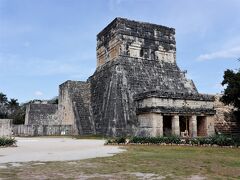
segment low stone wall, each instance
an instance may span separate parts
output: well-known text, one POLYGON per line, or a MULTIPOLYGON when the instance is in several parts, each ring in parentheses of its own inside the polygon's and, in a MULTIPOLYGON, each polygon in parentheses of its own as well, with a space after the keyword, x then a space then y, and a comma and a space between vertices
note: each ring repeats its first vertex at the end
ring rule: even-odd
POLYGON ((12 127, 13 135, 16 136, 40 136, 57 135, 71 135, 73 134, 73 130, 72 125, 13 125, 12 127))
POLYGON ((0 119, 0 137, 8 137, 12 135, 11 123, 11 119, 0 119))
POLYGON ((58 105, 56 104, 45 104, 29 103, 26 108, 25 125, 60 125, 61 122, 60 121, 58 117, 58 105))

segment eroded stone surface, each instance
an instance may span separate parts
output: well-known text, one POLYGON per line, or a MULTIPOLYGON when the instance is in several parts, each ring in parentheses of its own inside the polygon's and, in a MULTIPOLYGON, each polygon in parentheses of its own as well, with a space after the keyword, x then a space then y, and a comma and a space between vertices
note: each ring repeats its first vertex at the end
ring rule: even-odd
POLYGON ((9 119, 0 119, 0 137, 8 137, 12 135, 12 131, 11 122, 13 120, 9 119))
MULTIPOLYGON (((214 114, 213 105, 213 97, 199 94, 193 82, 185 77, 185 72, 182 72, 177 65, 175 56, 176 52, 175 37, 175 29, 158 25, 133 21, 117 18, 98 34, 97 55, 98 66, 96 71, 88 80, 91 85, 91 103, 92 117, 95 123, 96 133, 111 135, 130 135, 137 134, 154 135, 163 134, 154 121, 160 118, 149 118, 157 115, 147 115, 147 113, 169 113, 170 115, 179 114, 189 116, 197 114, 200 115, 214 114), (144 126, 148 121, 152 121, 149 127, 144 126), (145 116, 146 121, 140 120, 145 116), (118 52, 112 55, 114 51, 118 52)), ((176 133, 180 130, 174 130, 176 133)))
POLYGON ((175 29, 155 24, 134 21, 121 18, 116 18, 105 28, 97 35, 97 68, 93 75, 85 82, 79 81, 67 81, 59 86, 58 123, 65 125, 72 125, 75 134, 98 134, 112 136, 135 135, 149 135, 153 136, 166 134, 165 128, 172 134, 181 135, 184 133, 191 136, 201 135, 196 131, 201 131, 201 134, 208 135, 214 132, 214 125, 212 121, 212 117, 215 113, 213 105, 214 97, 209 95, 199 94, 192 80, 185 78, 185 72, 180 70, 176 63, 176 52, 175 29), (199 124, 198 122, 202 121, 207 122, 199 124))

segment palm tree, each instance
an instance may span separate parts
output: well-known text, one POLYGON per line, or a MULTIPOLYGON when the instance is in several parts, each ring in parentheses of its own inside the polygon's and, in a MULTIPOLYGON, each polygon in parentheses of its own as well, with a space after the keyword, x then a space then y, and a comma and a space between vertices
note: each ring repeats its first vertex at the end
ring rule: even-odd
POLYGON ((9 103, 8 101, 8 106, 10 109, 14 109, 20 106, 19 105, 19 104, 17 99, 10 99, 9 103))

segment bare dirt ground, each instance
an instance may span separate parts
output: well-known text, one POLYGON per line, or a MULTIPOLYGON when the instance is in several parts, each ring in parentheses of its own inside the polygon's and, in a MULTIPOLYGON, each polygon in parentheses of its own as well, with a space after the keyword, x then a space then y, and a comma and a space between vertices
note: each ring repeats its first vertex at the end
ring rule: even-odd
POLYGON ((66 138, 47 138, 41 137, 39 138, 17 138, 17 147, 0 148, 0 164, 14 162, 19 162, 42 161, 60 161, 79 160, 98 157, 104 157, 111 156, 117 153, 124 151, 116 146, 104 146, 104 140, 89 140, 66 138))

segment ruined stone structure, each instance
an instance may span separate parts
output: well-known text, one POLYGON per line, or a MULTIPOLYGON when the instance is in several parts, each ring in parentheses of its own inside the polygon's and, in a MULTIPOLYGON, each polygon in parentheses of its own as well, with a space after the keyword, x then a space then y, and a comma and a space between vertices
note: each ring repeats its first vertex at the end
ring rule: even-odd
POLYGON ((93 134, 94 132, 94 124, 91 117, 90 108, 90 102, 91 98, 90 89, 90 84, 86 82, 78 81, 66 81, 66 82, 60 85, 59 88, 59 103, 58 107, 59 111, 59 120, 60 118, 62 124, 67 125, 73 125, 74 130, 74 134, 93 134))
POLYGON ((240 122, 234 114, 234 107, 232 106, 227 106, 225 105, 220 101, 221 95, 218 94, 215 96, 214 107, 216 111, 215 120, 215 128, 217 133, 228 134, 239 134, 240 136, 240 122))
POLYGON ((76 82, 68 81, 60 86, 59 109, 63 123, 73 123, 77 125, 79 134, 94 133, 113 136, 128 135, 142 135, 149 136, 166 135, 170 134, 195 136, 200 135, 209 135, 214 133, 213 115, 215 114, 213 107, 213 97, 208 95, 203 95, 198 93, 194 83, 186 78, 184 73, 178 67, 176 63, 176 54, 175 29, 158 25, 133 21, 121 18, 117 18, 97 35, 97 68, 94 74, 85 82, 76 82))
POLYGON ((59 105, 55 104, 39 103, 41 102, 37 103, 30 103, 26 106, 26 110, 25 125, 59 125, 62 123, 59 121, 58 114, 58 106, 59 105))
POLYGON ((76 134, 74 127, 73 129, 73 124, 69 124, 63 123, 59 117, 58 105, 45 102, 35 101, 37 102, 27 104, 26 109, 25 124, 23 125, 12 125, 12 127, 13 135, 18 136, 28 136, 59 135, 69 135, 76 134))
POLYGON ((12 128, 11 123, 12 125, 12 120, 10 119, 0 119, 0 137, 8 137, 12 136, 12 128))
POLYGON ((67 81, 59 86, 59 95, 58 116, 60 124, 67 125, 72 125, 76 134, 100 134, 110 136, 135 135, 148 136, 156 136, 173 134, 184 136, 206 136, 214 133, 214 117, 215 111, 213 106, 214 96, 199 94, 193 82, 185 77, 185 72, 181 71, 176 63, 176 53, 175 30, 164 26, 154 24, 139 22, 121 18, 116 18, 105 28, 97 35, 97 68, 95 72, 86 82, 76 81, 67 81))
POLYGON ((34 124, 30 125, 12 125, 12 131, 14 136, 42 136, 59 135, 73 135, 74 133, 74 129, 73 131, 72 125, 39 125, 34 124))

